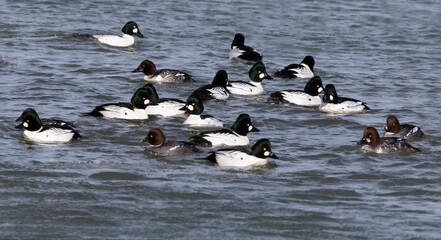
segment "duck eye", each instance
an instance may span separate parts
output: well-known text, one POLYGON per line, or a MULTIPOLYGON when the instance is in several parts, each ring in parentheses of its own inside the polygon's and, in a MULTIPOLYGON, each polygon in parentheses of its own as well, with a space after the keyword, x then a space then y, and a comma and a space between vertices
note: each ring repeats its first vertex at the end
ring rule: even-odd
POLYGON ((264 151, 268 150, 264 147, 263 150, 264 151))
POLYGON ((259 74, 263 72, 262 71, 258 71, 259 74))
POLYGON ((145 66, 146 65, 142 65, 143 69, 145 66))
POLYGON ((136 26, 136 25, 134 25, 133 27, 135 30, 136 26))
POLYGON ((144 98, 143 96, 143 100, 146 100, 145 96, 144 98))
POLYGON ((392 123, 392 125, 395 125, 395 123, 392 123))
POLYGON ((152 135, 151 133, 150 138, 153 138, 153 134, 152 135))
POLYGON ((372 135, 369 135, 368 138, 372 138, 372 135))
POLYGON ((193 106, 195 106, 195 103, 190 104, 193 106))
POLYGON ((321 86, 317 85, 317 89, 318 88, 321 86))
POLYGON ((29 123, 29 120, 27 120, 25 121, 29 123))
POLYGON ((247 126, 250 126, 249 122, 248 124, 247 122, 247 126))

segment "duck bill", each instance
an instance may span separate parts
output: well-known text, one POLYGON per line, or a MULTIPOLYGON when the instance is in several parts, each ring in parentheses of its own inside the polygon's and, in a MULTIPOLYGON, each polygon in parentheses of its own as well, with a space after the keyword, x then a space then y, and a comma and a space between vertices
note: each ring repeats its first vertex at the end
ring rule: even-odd
POLYGON ((20 125, 15 126, 15 128, 20 129, 24 129, 23 123, 18 124, 20 125))
POLYGON ((143 69, 140 65, 139 67, 133 70, 132 72, 142 72, 143 70, 143 69))
POLYGON ((145 142, 146 140, 147 142, 147 138, 148 137, 144 138, 138 141, 141 143, 145 142))
POLYGON ((136 34, 138 37, 143 38, 145 37, 138 31, 136 34))
POLYGON ((276 159, 280 158, 272 152, 271 152, 269 156, 270 157, 276 159))
POLYGON ((273 79, 270 75, 266 74, 265 75, 263 79, 273 79))
POLYGON ((384 128, 386 132, 387 131, 388 131, 389 128, 387 124, 384 128))
POLYGON ((14 122, 21 121, 22 120, 21 116, 19 117, 18 118, 14 120, 14 122))
POLYGON ((251 130, 249 131, 252 132, 259 132, 261 131, 257 128, 253 126, 251 130))
POLYGON ((363 138, 356 144, 360 145, 367 144, 367 142, 365 138, 363 138))

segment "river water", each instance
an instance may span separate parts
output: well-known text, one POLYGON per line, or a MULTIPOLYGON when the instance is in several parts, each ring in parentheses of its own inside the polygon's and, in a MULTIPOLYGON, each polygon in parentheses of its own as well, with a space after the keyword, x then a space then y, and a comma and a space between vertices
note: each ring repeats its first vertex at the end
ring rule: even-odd
POLYGON ((440 123, 441 5, 437 0, 413 1, 169 1, 2 1, 0 5, 0 83, 0 142, 0 239, 331 239, 441 239, 441 218, 441 146, 440 123), (210 151, 182 157, 155 157, 145 153, 146 144, 139 143, 150 127, 161 127, 169 139, 185 140, 199 131, 182 126, 184 119, 152 117, 146 121, 108 120, 79 116, 99 105, 111 102, 128 102, 135 90, 145 84, 142 74, 132 72, 144 58, 155 62, 158 68, 180 69, 193 75, 198 81, 186 84, 155 84, 160 97, 172 97, 184 100, 194 89, 211 81, 218 70, 226 69, 230 80, 247 80, 250 63, 227 59, 231 41, 238 31, 246 36, 246 43, 261 52, 270 76, 288 64, 298 63, 307 55, 314 56, 316 73, 325 83, 335 84, 339 95, 363 100, 373 110, 366 114, 335 116, 325 115, 312 108, 263 103, 272 91, 303 88, 306 81, 278 79, 264 80, 265 94, 259 98, 232 96, 226 102, 212 101, 205 104, 206 112, 222 120, 229 127, 240 113, 248 113, 260 132, 249 134, 251 144, 262 138, 269 138, 279 159, 269 159, 270 165, 257 169, 225 169, 209 165, 203 159, 210 151), (375 126, 381 135, 389 114, 397 115, 401 122, 421 126, 426 135, 424 140, 410 143, 423 151, 417 154, 402 152, 382 155, 362 153, 357 145, 366 126, 375 126), (73 143, 53 146, 33 144, 24 140, 14 121, 26 107, 34 107, 42 117, 55 117, 74 122, 84 138, 73 143), (78 33, 119 34, 124 22, 135 20, 145 38, 136 38, 134 46, 127 48, 113 48, 74 35, 78 33))

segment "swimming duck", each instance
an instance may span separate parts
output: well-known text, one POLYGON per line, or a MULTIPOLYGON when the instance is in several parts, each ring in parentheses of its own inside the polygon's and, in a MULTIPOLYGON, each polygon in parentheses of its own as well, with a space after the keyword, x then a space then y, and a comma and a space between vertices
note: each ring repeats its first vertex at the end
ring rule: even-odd
POLYGON ((311 78, 305 86, 304 90, 287 90, 279 91, 272 93, 268 99, 267 98, 267 102, 271 103, 280 104, 284 104, 293 103, 300 106, 312 107, 316 106, 320 106, 322 103, 321 97, 317 96, 323 91, 323 87, 321 79, 319 76, 315 76, 311 78))
POLYGON ((270 142, 268 139, 260 139, 253 145, 250 152, 246 152, 238 150, 230 149, 222 149, 214 152, 209 156, 206 159, 213 163, 215 166, 226 167, 250 167, 261 166, 267 164, 267 158, 270 157, 275 158, 279 158, 272 152, 270 142))
POLYGON ((126 23, 122 29, 122 36, 110 35, 92 35, 93 38, 98 42, 112 46, 119 47, 128 47, 134 44, 134 39, 133 35, 135 35, 141 38, 145 37, 141 34, 141 33, 138 28, 138 26, 134 21, 130 21, 126 23))
POLYGON ((241 33, 237 33, 234 38, 231 45, 231 49, 229 55, 229 59, 237 57, 244 60, 257 61, 262 61, 262 57, 260 53, 256 51, 251 47, 244 45, 245 40, 245 36, 241 33))
POLYGON ((204 146, 209 147, 218 147, 223 145, 228 146, 244 146, 249 144, 249 140, 247 136, 248 132, 259 132, 260 130, 254 127, 248 114, 240 114, 230 129, 223 129, 203 132, 198 135, 190 137, 190 142, 204 146))
POLYGON ((159 156, 168 156, 185 155, 189 155, 193 153, 198 151, 194 144, 188 142, 180 141, 166 141, 166 138, 163 132, 158 128, 151 128, 148 132, 147 136, 143 139, 140 140, 141 143, 145 141, 149 142, 152 145, 147 149, 151 154, 159 156))
POLYGON ((311 56, 306 56, 302 61, 300 64, 292 64, 287 66, 283 69, 278 71, 274 74, 275 77, 290 78, 312 78, 314 75, 314 69, 315 61, 313 57, 311 56))
POLYGON ((226 87, 227 87, 228 83, 228 75, 226 71, 224 70, 219 70, 216 74, 211 84, 205 85, 201 87, 194 91, 191 95, 195 95, 199 97, 202 101, 214 99, 223 100, 227 100, 229 96, 229 92, 226 87))
POLYGON ((130 103, 121 102, 119 103, 111 103, 102 105, 95 108, 92 112, 88 113, 84 113, 83 115, 87 115, 96 117, 113 118, 133 120, 139 120, 148 119, 147 113, 145 109, 150 101, 148 97, 151 93, 147 89, 143 88, 139 88, 134 94, 131 99, 130 103))
POLYGON ((227 85, 227 89, 230 93, 240 95, 259 95, 263 93, 263 88, 261 83, 263 79, 273 79, 267 74, 265 65, 261 62, 256 62, 249 71, 250 82, 238 81, 232 81, 227 85))
POLYGON ((418 127, 413 125, 405 124, 401 125, 398 120, 398 118, 392 115, 387 117, 387 124, 384 128, 386 132, 383 137, 393 137, 402 138, 410 141, 413 140, 420 140, 423 138, 424 134, 422 130, 418 127))
POLYGON ((194 80, 191 75, 188 74, 184 72, 178 70, 166 69, 157 70, 155 65, 152 61, 146 60, 145 60, 141 62, 141 64, 132 72, 143 72, 144 74, 144 80, 153 82, 162 83, 179 83, 190 82, 194 81, 194 80))
POLYGON ((81 135, 71 127, 68 125, 52 124, 44 125, 39 116, 35 111, 27 111, 24 116, 21 116, 22 123, 15 128, 23 128, 25 129, 23 133, 24 137, 34 142, 39 143, 46 143, 50 144, 63 143, 67 143, 75 139, 81 138, 81 135))
POLYGON ((370 108, 366 106, 366 104, 358 100, 353 99, 349 98, 339 97, 337 93, 333 84, 327 84, 325 88, 325 94, 323 97, 323 103, 319 106, 319 110, 325 113, 338 114, 366 113, 370 108))

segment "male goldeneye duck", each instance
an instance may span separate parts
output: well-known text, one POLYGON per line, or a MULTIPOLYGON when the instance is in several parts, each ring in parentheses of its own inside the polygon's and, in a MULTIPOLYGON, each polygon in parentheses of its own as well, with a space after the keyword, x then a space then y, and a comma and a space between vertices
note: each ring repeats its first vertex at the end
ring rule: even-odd
POLYGON ((227 100, 229 96, 229 92, 226 87, 227 87, 228 83, 228 75, 226 71, 224 70, 219 70, 216 74, 211 84, 205 85, 201 87, 194 91, 191 95, 195 95, 199 97, 204 101, 207 100, 215 99, 222 100, 227 100))
POLYGON ((325 113, 338 114, 364 113, 371 109, 365 105, 366 104, 361 101, 349 98, 339 97, 337 93, 333 84, 327 84, 325 88, 325 94, 323 97, 323 101, 319 108, 319 110, 325 113))
POLYGON ((173 116, 177 116, 180 115, 184 116, 185 111, 180 109, 185 106, 185 102, 177 99, 169 98, 163 98, 159 99, 159 97, 154 86, 151 84, 147 84, 142 88, 146 89, 148 93, 147 98, 147 105, 145 109, 147 115, 173 116))
POLYGON ((185 106, 180 109, 186 111, 185 115, 189 116, 188 117, 184 122, 183 124, 192 127, 223 127, 223 123, 219 120, 210 115, 202 115, 202 113, 204 109, 203 102, 198 96, 192 95, 188 97, 185 106))
POLYGON ((24 137, 34 142, 41 143, 47 143, 51 144, 60 143, 66 143, 72 140, 81 138, 80 134, 68 125, 51 124, 45 125, 41 120, 38 115, 35 111, 28 111, 22 118, 22 123, 15 128, 23 128, 25 129, 23 133, 24 137))
POLYGON ((288 90, 278 91, 270 94, 272 95, 266 101, 270 103, 281 104, 293 103, 297 105, 309 107, 320 106, 322 103, 321 97, 317 96, 323 91, 323 87, 321 79, 319 76, 314 76, 316 77, 311 78, 305 86, 304 91, 300 90, 288 90))
POLYGON ((250 82, 238 81, 234 81, 230 82, 227 86, 227 90, 231 92, 230 93, 234 94, 243 95, 258 95, 263 93, 263 88, 261 83, 263 79, 273 79, 267 74, 265 66, 262 62, 259 62, 254 64, 252 68, 249 70, 249 74, 250 82))
POLYGON ((188 142, 180 141, 166 141, 166 138, 163 132, 158 128, 153 128, 148 131, 147 136, 143 139, 140 140, 141 143, 145 141, 149 142, 151 145, 147 151, 154 155, 163 156, 188 155, 198 151, 196 147, 192 143, 188 142))
POLYGON ((112 118, 124 119, 133 120, 139 120, 148 119, 147 113, 145 109, 150 102, 148 98, 149 94, 150 94, 148 90, 144 88, 139 88, 134 94, 131 99, 130 103, 121 102, 119 103, 112 103, 106 104, 96 107, 93 111, 89 113, 85 113, 84 115, 88 115, 97 117, 112 118))
MULTIPOLYGON (((68 126, 72 128, 75 128, 75 125, 69 122, 62 120, 50 118, 40 118, 41 121, 43 125, 53 125, 64 126, 68 126)), ((32 112, 38 115, 34 108, 26 108, 22 113, 20 117, 13 121, 15 121, 15 122, 19 121, 23 121, 23 120, 27 114, 27 113, 32 112)))
POLYGON ((250 167, 261 166, 267 164, 267 157, 278 158, 272 151, 269 139, 260 139, 253 145, 250 152, 246 152, 238 150, 230 149, 222 149, 214 152, 206 158, 208 160, 216 166, 225 167, 250 167))
POLYGON ((387 124, 384 128, 386 132, 383 137, 395 137, 402 138, 408 140, 420 140, 422 139, 424 135, 423 131, 419 127, 412 125, 406 124, 400 125, 399 121, 398 120, 395 116, 392 115, 387 117, 387 124))
POLYGON ((393 138, 380 138, 377 130, 373 127, 368 127, 364 130, 363 137, 359 142, 358 145, 363 145, 362 150, 366 152, 383 153, 388 153, 402 149, 413 153, 420 152, 420 150, 414 147, 407 143, 405 139, 393 138))
POLYGON ((283 69, 278 71, 274 74, 275 77, 290 78, 312 78, 314 75, 314 67, 315 61, 313 57, 311 56, 306 56, 300 64, 292 64, 287 66, 283 69))
POLYGON ((248 114, 240 114, 230 129, 223 129, 203 132, 196 136, 192 136, 190 141, 196 144, 208 147, 218 147, 223 145, 228 146, 244 146, 249 144, 249 140, 247 136, 248 132, 259 132, 260 130, 254 127, 248 114))
POLYGON ((181 71, 169 69, 165 69, 157 70, 155 64, 149 60, 145 60, 141 62, 141 64, 132 72, 143 72, 144 74, 144 80, 153 82, 162 83, 177 83, 190 82, 194 81, 194 80, 191 75, 181 71))
POLYGON ((122 36, 110 35, 92 35, 93 38, 101 43, 107 44, 112 46, 121 47, 126 47, 130 46, 134 44, 134 39, 133 35, 135 35, 141 38, 143 38, 144 37, 139 30, 138 25, 133 21, 128 21, 122 29, 122 36))
POLYGON ((244 45, 245 40, 245 36, 241 33, 237 33, 234 38, 231 45, 231 49, 229 55, 229 59, 237 57, 244 60, 257 61, 255 62, 262 61, 262 57, 260 53, 256 51, 251 47, 244 45))

